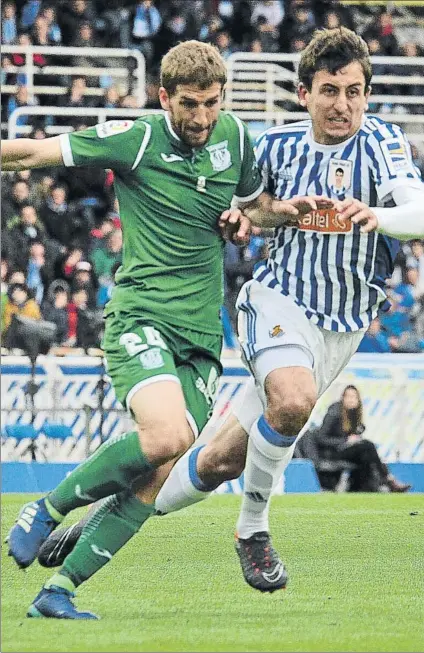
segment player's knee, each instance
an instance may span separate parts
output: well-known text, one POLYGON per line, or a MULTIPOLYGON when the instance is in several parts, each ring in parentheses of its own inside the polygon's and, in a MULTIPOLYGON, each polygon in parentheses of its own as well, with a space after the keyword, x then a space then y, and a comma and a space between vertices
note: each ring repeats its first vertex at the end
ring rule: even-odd
POLYGON ((305 425, 308 420, 317 400, 316 394, 313 390, 309 392, 305 392, 301 395, 286 395, 276 400, 269 402, 266 417, 273 428, 282 434, 298 434, 305 425))
POLYGON ((155 429, 154 433, 148 433, 143 429, 139 427, 139 435, 143 451, 151 463, 155 465, 161 465, 169 461, 179 457, 191 446, 192 438, 189 429, 182 426, 179 428, 174 424, 162 424, 155 429))

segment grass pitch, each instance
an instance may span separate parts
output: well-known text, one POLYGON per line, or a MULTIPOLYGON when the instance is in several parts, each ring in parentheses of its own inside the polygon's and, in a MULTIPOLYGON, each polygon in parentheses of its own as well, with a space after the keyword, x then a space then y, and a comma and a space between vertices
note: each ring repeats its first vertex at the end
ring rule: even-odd
MULTIPOLYGON (((2 651, 62 652, 221 651, 356 651, 424 651, 424 555, 424 495, 325 495, 290 495, 274 498, 271 513, 273 540, 288 566, 290 581, 286 591, 265 596, 244 584, 233 545, 233 534, 240 498, 232 496, 217 496, 179 513, 149 520, 138 536, 78 592, 78 608, 92 610, 103 618, 98 622, 78 622, 26 619, 26 609, 50 573, 35 563, 26 572, 20 571, 6 555, 7 546, 3 544, 2 587, 2 651)), ((2 538, 7 533, 27 495, 7 495, 3 497, 2 538)))

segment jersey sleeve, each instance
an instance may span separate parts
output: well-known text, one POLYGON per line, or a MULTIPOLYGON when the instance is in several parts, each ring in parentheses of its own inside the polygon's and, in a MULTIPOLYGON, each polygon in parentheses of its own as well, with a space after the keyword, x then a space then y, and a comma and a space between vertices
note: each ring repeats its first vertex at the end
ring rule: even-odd
POLYGON ((59 135, 64 165, 68 167, 88 166, 115 169, 134 170, 140 162, 150 139, 151 127, 148 123, 140 120, 136 121, 126 120, 111 120, 81 131, 63 134, 59 135))
POLYGON ((256 198, 263 192, 264 188, 258 167, 252 143, 246 125, 238 120, 239 125, 240 141, 241 169, 240 179, 235 192, 235 199, 239 202, 249 202, 256 198))
POLYGON ((258 137, 255 143, 254 150, 256 157, 260 174, 264 185, 264 189, 271 192, 270 185, 270 177, 269 154, 269 144, 266 131, 258 137))
POLYGON ((367 140, 366 147, 371 173, 376 186, 376 190, 380 200, 389 199, 393 190, 399 187, 423 188, 419 171, 413 162, 410 144, 402 129, 398 125, 386 124, 371 133, 367 140))

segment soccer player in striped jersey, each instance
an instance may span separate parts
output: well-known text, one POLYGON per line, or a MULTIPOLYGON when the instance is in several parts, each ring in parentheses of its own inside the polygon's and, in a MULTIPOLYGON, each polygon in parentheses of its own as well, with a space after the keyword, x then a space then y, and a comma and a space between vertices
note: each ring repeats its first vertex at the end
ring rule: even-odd
MULTIPOLYGON (((385 280, 391 276, 399 240, 424 235, 424 186, 412 161, 410 145, 401 128, 365 114, 371 89, 371 65, 366 43, 352 31, 342 28, 317 32, 302 54, 299 67, 299 101, 308 111, 311 119, 267 130, 257 141, 257 158, 265 187, 277 201, 301 195, 325 195, 335 203, 332 208, 318 209, 277 228, 271 244, 269 257, 255 270, 254 279, 244 285, 237 301, 239 316, 239 337, 244 357, 253 375, 244 398, 218 434, 203 449, 195 448, 176 464, 155 503, 160 512, 169 512, 202 498, 202 494, 240 473, 245 461, 243 502, 237 526, 236 547, 246 581, 262 592, 286 587, 287 573, 270 541, 268 517, 270 493, 293 456, 296 439, 303 433, 317 400, 347 364, 377 312, 387 307, 385 280)), ((276 224, 274 215, 249 207, 244 211, 254 224, 265 226, 276 224)))
MULTIPOLYGON (((365 115, 370 90, 371 66, 366 43, 349 29, 319 30, 302 54, 299 69, 299 99, 310 115, 310 120, 268 130, 257 142, 257 157, 264 184, 275 200, 288 200, 299 195, 325 195, 332 205, 296 215, 296 209, 275 232, 268 259, 256 269, 253 280, 244 285, 238 298, 239 336, 245 359, 252 373, 243 401, 238 404, 225 424, 206 446, 193 448, 179 460, 156 498, 156 509, 162 513, 174 511, 202 499, 224 481, 237 477, 245 467, 243 503, 237 526, 236 547, 246 581, 257 590, 272 591, 286 586, 287 573, 270 540, 268 518, 269 500, 272 490, 292 457, 296 440, 303 433, 317 400, 346 365, 378 310, 387 307, 384 283, 391 276, 399 239, 424 235, 423 184, 412 161, 409 143, 399 127, 365 115)), ((269 227, 279 223, 272 211, 257 207, 243 209, 254 224, 269 227)), ((222 222, 235 217, 229 210, 222 215, 222 222)))

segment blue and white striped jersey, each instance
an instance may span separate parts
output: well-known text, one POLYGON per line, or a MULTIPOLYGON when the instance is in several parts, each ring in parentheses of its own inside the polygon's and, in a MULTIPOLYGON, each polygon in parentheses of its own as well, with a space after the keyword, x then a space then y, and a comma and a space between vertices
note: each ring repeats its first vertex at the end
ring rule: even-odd
MULTIPOLYGON (((293 298, 311 321, 327 330, 338 331, 354 331, 368 326, 377 313, 378 308, 387 306, 384 281, 391 276, 395 257, 399 247, 398 240, 376 233, 361 234, 358 226, 340 221, 334 211, 320 211, 304 216, 300 228, 278 227, 271 242, 269 258, 256 268, 254 278, 267 286, 293 298)), ((323 145, 313 141, 312 122, 308 120, 269 129, 257 139, 256 155, 266 189, 278 199, 287 199, 300 195, 322 195, 341 200, 352 196, 372 207, 393 205, 391 192, 400 185, 422 188, 422 183, 418 169, 413 165, 410 146, 401 128, 372 116, 365 116, 358 133, 339 145, 323 145)))

